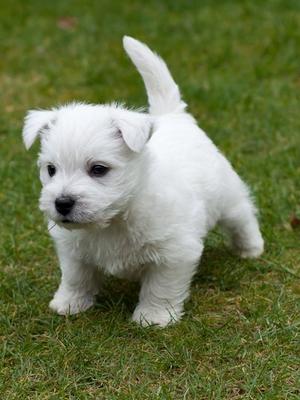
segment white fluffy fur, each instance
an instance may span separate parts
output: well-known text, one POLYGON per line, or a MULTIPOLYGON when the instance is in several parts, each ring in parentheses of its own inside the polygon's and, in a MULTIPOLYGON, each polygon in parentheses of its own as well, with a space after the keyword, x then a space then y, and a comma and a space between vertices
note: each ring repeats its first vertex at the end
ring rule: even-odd
POLYGON ((164 326, 179 319, 183 313, 184 301, 188 298, 190 285, 202 253, 204 240, 209 230, 219 223, 229 232, 233 248, 243 257, 257 257, 263 252, 263 242, 248 189, 225 158, 201 129, 197 125, 193 117, 184 111, 185 105, 165 63, 146 46, 132 38, 124 37, 124 48, 142 76, 146 87, 150 105, 150 114, 131 111, 116 105, 88 105, 76 103, 47 111, 31 111, 26 118, 23 134, 26 147, 30 147, 36 137, 41 136, 41 151, 39 159, 41 181, 43 186, 40 201, 40 208, 47 215, 51 234, 55 241, 62 273, 61 283, 50 304, 51 308, 60 314, 77 313, 85 310, 92 306, 104 273, 121 277, 140 280, 141 288, 139 302, 133 314, 133 320, 143 325, 154 324, 164 326), (76 203, 68 217, 71 223, 63 223, 63 218, 56 210, 54 204, 56 198, 63 195, 75 197, 76 203), (90 162, 96 162, 110 167, 110 171, 101 178, 91 178, 87 172, 90 162), (49 163, 56 167, 56 173, 51 179, 46 168, 49 163))

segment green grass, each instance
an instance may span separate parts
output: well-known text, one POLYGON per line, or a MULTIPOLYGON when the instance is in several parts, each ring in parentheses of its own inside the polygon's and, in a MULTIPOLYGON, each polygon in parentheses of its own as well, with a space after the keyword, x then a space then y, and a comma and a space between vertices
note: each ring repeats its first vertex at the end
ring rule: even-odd
POLYGON ((209 1, 101 0, 44 2, 35 0, 9 2, 0 0, 0 183, 0 336, 1 342, 0 399, 273 399, 300 399, 299 281, 300 273, 299 230, 290 228, 291 215, 300 213, 299 195, 300 99, 300 4, 298 0, 209 1), (51 313, 47 306, 59 281, 58 263, 42 216, 38 209, 39 185, 36 163, 37 145, 29 152, 25 152, 21 139, 22 118, 28 108, 47 107, 75 99, 96 102, 120 100, 136 106, 145 105, 146 98, 141 81, 123 51, 120 40, 125 33, 147 42, 166 59, 193 114, 253 189, 261 214, 261 224, 266 242, 266 252, 260 260, 243 261, 231 255, 218 231, 210 235, 182 322, 165 330, 140 328, 128 321, 138 297, 138 287, 125 281, 110 279, 95 308, 79 316, 64 318, 51 313), (67 29, 61 28, 61 17, 74 17, 67 29))

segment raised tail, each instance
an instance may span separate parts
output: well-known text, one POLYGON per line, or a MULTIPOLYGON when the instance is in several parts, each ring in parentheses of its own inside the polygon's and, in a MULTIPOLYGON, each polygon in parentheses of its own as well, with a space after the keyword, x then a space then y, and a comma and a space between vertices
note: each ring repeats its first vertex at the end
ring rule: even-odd
POLYGON ((125 50, 141 75, 145 85, 148 97, 150 114, 159 115, 170 113, 176 113, 183 112, 187 105, 182 101, 179 89, 172 77, 165 62, 156 54, 151 51, 146 45, 128 36, 124 36, 123 43, 125 50))

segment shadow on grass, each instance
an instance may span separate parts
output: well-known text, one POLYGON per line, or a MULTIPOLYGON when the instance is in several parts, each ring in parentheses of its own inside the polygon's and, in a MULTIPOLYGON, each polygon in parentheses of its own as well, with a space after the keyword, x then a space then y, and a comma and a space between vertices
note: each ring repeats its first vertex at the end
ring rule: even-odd
POLYGON ((222 291, 231 290, 240 287, 240 281, 245 274, 248 273, 246 266, 247 261, 242 260, 237 256, 233 255, 225 245, 219 245, 216 247, 207 247, 204 252, 199 265, 198 270, 194 278, 193 283, 203 288, 207 287, 208 289, 213 287, 218 288, 222 291))
POLYGON ((139 288, 139 284, 135 282, 130 282, 126 280, 122 280, 114 278, 108 278, 105 283, 102 292, 97 297, 96 305, 95 306, 97 310, 102 313, 108 313, 112 311, 112 310, 116 311, 116 308, 123 312, 127 314, 132 313, 138 301, 139 288))

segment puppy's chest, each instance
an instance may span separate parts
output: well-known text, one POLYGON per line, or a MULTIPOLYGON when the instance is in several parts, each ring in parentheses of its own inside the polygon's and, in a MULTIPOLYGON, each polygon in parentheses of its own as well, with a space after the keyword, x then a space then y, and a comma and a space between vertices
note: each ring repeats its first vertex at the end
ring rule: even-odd
POLYGON ((124 232, 112 232, 108 231, 100 234, 88 235, 81 240, 78 244, 81 255, 84 259, 85 262, 95 265, 110 274, 121 277, 133 273, 147 263, 159 263, 161 259, 161 256, 155 243, 147 241, 143 236, 125 234, 124 232))

